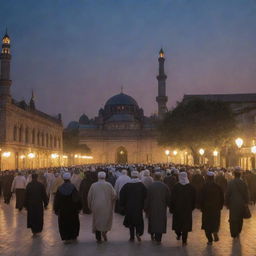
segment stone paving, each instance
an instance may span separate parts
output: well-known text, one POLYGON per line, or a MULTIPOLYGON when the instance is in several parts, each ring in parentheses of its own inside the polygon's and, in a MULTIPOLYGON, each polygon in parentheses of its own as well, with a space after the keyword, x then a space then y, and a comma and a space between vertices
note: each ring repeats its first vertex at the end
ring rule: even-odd
POLYGON ((91 216, 85 215, 80 215, 81 228, 78 242, 74 244, 63 244, 59 236, 57 224, 57 217, 53 214, 51 206, 45 212, 45 223, 43 233, 38 237, 33 239, 30 230, 26 228, 26 211, 19 212, 14 209, 14 200, 12 200, 11 205, 7 206, 1 200, 0 207, 0 256, 45 256, 83 256, 100 255, 109 256, 120 255, 124 256, 129 255, 147 255, 200 256, 208 256, 212 255, 221 256, 237 256, 241 255, 246 256, 252 256, 256 255, 256 207, 251 208, 253 216, 250 220, 245 220, 243 229, 240 240, 233 241, 229 234, 228 217, 228 212, 225 208, 222 212, 222 220, 220 232, 220 241, 212 246, 207 246, 204 232, 200 229, 201 221, 201 213, 197 210, 194 211, 193 233, 189 233, 188 246, 182 247, 180 242, 175 239, 174 233, 171 229, 171 217, 169 213, 168 218, 168 231, 163 238, 162 245, 155 245, 150 240, 150 236, 145 232, 141 243, 136 242, 132 243, 128 242, 129 235, 127 229, 123 227, 122 223, 123 217, 115 214, 112 231, 108 233, 109 242, 97 244, 91 231, 91 216))

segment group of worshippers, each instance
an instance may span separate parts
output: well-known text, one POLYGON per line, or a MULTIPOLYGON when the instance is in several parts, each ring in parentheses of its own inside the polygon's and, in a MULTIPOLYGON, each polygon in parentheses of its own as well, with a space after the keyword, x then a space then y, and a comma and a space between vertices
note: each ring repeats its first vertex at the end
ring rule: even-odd
POLYGON ((91 166, 87 168, 82 178, 80 169, 65 169, 57 175, 53 172, 46 172, 44 176, 47 184, 43 184, 37 172, 31 172, 26 180, 21 173, 12 178, 10 191, 16 191, 16 208, 21 210, 24 205, 27 210, 27 227, 31 229, 35 236, 43 230, 43 213, 49 202, 49 191, 54 192, 53 210, 58 217, 58 223, 61 239, 68 243, 78 239, 80 227, 79 214, 81 210, 86 214, 92 214, 92 231, 95 235, 96 241, 100 243, 108 240, 107 234, 112 228, 114 211, 124 216, 123 224, 129 231, 129 241, 140 241, 144 231, 144 212, 148 222, 148 232, 155 243, 160 244, 167 227, 167 209, 172 215, 172 228, 176 234, 177 240, 182 240, 183 245, 187 245, 188 233, 192 231, 192 213, 195 208, 202 210, 202 228, 205 232, 209 245, 219 240, 218 233, 220 225, 221 213, 224 203, 228 208, 230 213, 229 218, 231 236, 236 239, 242 230, 245 207, 251 201, 245 176, 249 180, 249 175, 236 168, 233 173, 235 178, 232 179, 230 173, 211 169, 201 170, 182 167, 174 167, 164 170, 158 167, 150 170, 135 168, 118 169, 102 167, 96 168, 91 166), (18 203, 23 200, 22 206, 18 203), (243 173, 243 179, 240 178, 243 173))

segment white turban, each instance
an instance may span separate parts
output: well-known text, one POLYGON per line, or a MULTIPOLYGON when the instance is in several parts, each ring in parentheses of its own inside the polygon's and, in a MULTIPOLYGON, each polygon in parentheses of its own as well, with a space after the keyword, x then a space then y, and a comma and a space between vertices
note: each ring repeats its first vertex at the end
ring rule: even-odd
POLYGON ((106 173, 102 171, 98 173, 98 179, 105 179, 106 177, 106 173))
POLYGON ((127 175, 127 170, 125 169, 124 168, 121 172, 122 174, 127 175))
POLYGON ((144 176, 150 176, 150 171, 146 169, 145 168, 143 175, 144 176))
POLYGON ((185 185, 189 183, 188 176, 187 178, 187 173, 185 172, 180 172, 179 175, 179 183, 183 185, 185 185))
POLYGON ((62 177, 63 177, 64 180, 70 180, 71 178, 71 174, 69 172, 65 172, 62 177))
POLYGON ((139 177, 139 172, 137 171, 132 171, 131 173, 131 177, 139 177))
POLYGON ((211 177, 215 175, 214 172, 210 171, 208 171, 207 174, 207 176, 211 176, 211 177))

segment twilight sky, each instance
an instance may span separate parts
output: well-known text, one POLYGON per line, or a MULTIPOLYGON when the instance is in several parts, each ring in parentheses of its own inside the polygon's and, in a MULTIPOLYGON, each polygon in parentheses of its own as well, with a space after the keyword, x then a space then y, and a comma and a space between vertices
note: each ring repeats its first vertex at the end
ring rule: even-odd
POLYGON ((0 15, 0 31, 2 35, 7 25, 12 42, 12 93, 15 98, 29 100, 33 88, 36 96, 36 106, 49 114, 62 113, 65 125, 72 120, 77 120, 82 113, 86 113, 90 118, 94 117, 109 97, 120 92, 120 87, 124 86, 124 92, 134 97, 147 115, 156 112, 157 108, 155 100, 157 88, 158 50, 163 46, 166 56, 167 94, 169 98, 168 107, 171 108, 184 94, 215 93, 256 93, 256 0, 39 0, 10 0, 1 2, 0 15))

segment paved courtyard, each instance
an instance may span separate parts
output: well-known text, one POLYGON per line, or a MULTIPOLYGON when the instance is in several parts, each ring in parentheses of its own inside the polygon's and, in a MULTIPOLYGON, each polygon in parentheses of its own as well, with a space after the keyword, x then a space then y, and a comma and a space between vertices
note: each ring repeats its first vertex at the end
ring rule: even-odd
POLYGON ((4 205, 1 200, 0 209, 0 256, 62 256, 103 255, 107 256, 122 255, 147 255, 198 256, 209 255, 224 256, 235 255, 252 256, 256 255, 256 207, 252 207, 253 218, 245 221, 243 231, 240 240, 233 241, 229 234, 228 221, 228 212, 225 208, 222 213, 222 220, 220 232, 220 241, 211 247, 206 245, 206 239, 203 232, 200 228, 201 218, 201 213, 197 210, 194 211, 194 215, 193 232, 189 234, 188 245, 182 248, 180 241, 175 240, 175 236, 171 228, 171 216, 168 217, 168 232, 164 235, 162 245, 159 246, 151 243, 149 235, 145 232, 142 243, 132 243, 128 242, 128 230, 123 227, 122 222, 122 217, 118 215, 114 216, 113 230, 108 234, 109 242, 97 245, 91 232, 91 216, 85 215, 80 215, 81 228, 78 242, 74 244, 63 244, 59 236, 57 224, 57 217, 53 214, 51 206, 45 212, 45 223, 43 232, 38 238, 32 238, 31 232, 26 227, 26 211, 24 210, 20 213, 14 209, 14 200, 10 206, 4 205))

